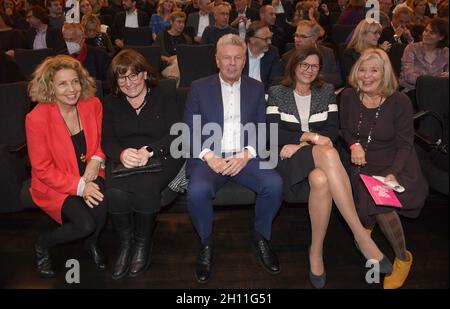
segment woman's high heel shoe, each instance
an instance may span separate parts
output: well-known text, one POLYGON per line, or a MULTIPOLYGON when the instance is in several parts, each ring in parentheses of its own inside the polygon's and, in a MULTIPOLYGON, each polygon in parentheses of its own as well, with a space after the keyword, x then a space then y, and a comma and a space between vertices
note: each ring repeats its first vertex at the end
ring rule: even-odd
MULTIPOLYGON (((326 282, 326 272, 324 271, 321 275, 317 275, 313 274, 311 270, 309 272, 309 278, 311 283, 313 287, 317 289, 321 289, 325 286, 326 282)), ((310 248, 308 248, 308 258, 309 260, 310 252, 310 248)))

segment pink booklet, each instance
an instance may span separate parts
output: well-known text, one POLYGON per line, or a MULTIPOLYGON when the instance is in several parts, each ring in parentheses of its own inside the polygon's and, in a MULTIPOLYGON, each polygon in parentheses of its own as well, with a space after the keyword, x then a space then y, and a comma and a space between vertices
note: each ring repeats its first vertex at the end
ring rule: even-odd
POLYGON ((373 199, 376 205, 385 206, 402 207, 402 206, 396 195, 392 189, 388 186, 376 179, 371 176, 360 174, 360 176, 365 185, 373 199))

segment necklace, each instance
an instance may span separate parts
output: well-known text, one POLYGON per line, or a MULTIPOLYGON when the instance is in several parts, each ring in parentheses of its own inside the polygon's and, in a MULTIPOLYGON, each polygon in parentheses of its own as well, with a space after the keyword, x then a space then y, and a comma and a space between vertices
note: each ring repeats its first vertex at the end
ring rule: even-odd
MULTIPOLYGON (((80 151, 80 147, 79 147, 77 142, 75 138, 73 138, 73 142, 76 149, 76 153, 80 153, 79 159, 80 157, 81 162, 85 163, 86 161, 86 157, 84 153, 80 151)), ((81 128, 80 119, 77 107, 74 109, 76 109, 77 119, 79 131, 78 133, 82 132, 81 131, 81 128)), ((69 133, 71 137, 73 136, 73 135, 68 126, 64 118, 63 116, 63 118, 64 122, 69 133)))
POLYGON ((134 106, 133 109, 137 111, 144 107, 145 106, 147 102, 145 98, 144 100, 139 106, 135 108, 134 106))
MULTIPOLYGON (((366 154, 370 143, 372 140, 372 134, 374 128, 375 128, 380 112, 383 98, 381 95, 380 99, 374 118, 372 125, 369 130, 367 140, 364 147, 363 148, 365 152, 366 154)), ((364 96, 360 97, 360 110, 359 119, 357 127, 357 132, 356 134, 357 142, 360 143, 360 131, 362 123, 363 113, 363 97, 364 96)), ((357 173, 359 173, 361 168, 360 166, 357 166, 357 173)))

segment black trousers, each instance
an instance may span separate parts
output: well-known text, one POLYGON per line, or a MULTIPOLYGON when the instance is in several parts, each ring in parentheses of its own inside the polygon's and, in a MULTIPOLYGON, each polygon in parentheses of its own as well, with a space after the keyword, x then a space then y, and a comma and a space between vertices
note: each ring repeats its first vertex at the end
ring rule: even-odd
POLYGON ((150 195, 146 195, 124 191, 119 189, 113 188, 109 188, 106 192, 108 199, 108 211, 112 214, 126 214, 134 212, 144 214, 151 214, 156 213, 160 210, 159 204, 154 206, 154 196, 150 195))
MULTIPOLYGON (((64 202, 62 208, 62 225, 51 232, 42 234, 39 241, 43 245, 47 247, 52 247, 56 245, 65 243, 80 239, 85 238, 85 246, 86 248, 96 243, 99 235, 106 221, 107 211, 105 198, 98 205, 91 208, 85 203, 82 197, 76 196, 68 196, 64 202)), ((100 187, 103 193, 104 183, 101 178, 97 178, 96 182, 100 187)))

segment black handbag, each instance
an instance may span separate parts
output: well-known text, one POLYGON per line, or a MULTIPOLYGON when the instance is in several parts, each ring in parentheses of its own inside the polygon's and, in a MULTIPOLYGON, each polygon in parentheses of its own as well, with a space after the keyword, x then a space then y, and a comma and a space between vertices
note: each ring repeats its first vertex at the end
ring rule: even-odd
POLYGON ((112 171, 112 177, 115 178, 120 178, 133 175, 145 173, 154 173, 163 171, 163 168, 161 160, 159 157, 153 157, 148 160, 146 165, 137 167, 130 168, 126 168, 122 163, 115 165, 112 171))

